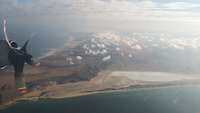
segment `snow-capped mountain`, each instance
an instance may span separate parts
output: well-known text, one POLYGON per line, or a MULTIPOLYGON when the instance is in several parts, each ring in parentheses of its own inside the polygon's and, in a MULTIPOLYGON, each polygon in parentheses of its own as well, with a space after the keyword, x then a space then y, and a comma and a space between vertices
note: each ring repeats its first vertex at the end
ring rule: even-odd
POLYGON ((51 64, 53 66, 73 66, 80 65, 84 64, 95 70, 108 69, 124 69, 144 71, 163 71, 167 72, 190 73, 198 73, 200 65, 200 37, 195 36, 191 37, 186 37, 174 35, 159 33, 120 33, 107 32, 103 33, 94 33, 86 34, 82 37, 74 35, 66 44, 66 47, 60 50, 56 50, 52 51, 42 59, 45 65, 47 59, 52 61, 47 65, 51 64))

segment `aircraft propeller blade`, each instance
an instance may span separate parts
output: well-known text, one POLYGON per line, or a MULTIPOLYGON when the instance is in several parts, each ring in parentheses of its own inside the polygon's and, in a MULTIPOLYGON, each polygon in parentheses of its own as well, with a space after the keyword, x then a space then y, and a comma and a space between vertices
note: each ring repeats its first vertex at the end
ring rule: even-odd
POLYGON ((3 22, 4 26, 4 33, 5 39, 9 47, 10 48, 15 51, 16 54, 23 55, 23 54, 15 50, 14 46, 13 48, 9 41, 7 33, 7 29, 6 24, 7 22, 5 18, 3 22))
POLYGON ((27 52, 27 46, 29 42, 29 40, 27 40, 24 45, 21 49, 22 51, 27 52))
POLYGON ((7 31, 6 23, 7 23, 5 18, 3 22, 4 24, 4 33, 5 39, 8 45, 11 49, 13 48, 10 43, 8 38, 7 31))

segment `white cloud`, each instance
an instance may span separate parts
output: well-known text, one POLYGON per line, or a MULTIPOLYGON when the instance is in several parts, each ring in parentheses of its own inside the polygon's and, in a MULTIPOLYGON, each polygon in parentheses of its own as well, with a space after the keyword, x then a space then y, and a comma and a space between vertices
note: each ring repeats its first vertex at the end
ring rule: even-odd
POLYGON ((18 0, 1 0, 0 3, 1 9, 0 7, 1 11, 0 13, 3 13, 3 15, 10 15, 8 14, 15 15, 21 14, 26 15, 34 15, 38 16, 47 15, 58 15, 56 16, 63 15, 76 15, 88 17, 105 18, 116 18, 121 19, 119 18, 125 19, 146 18, 176 18, 181 17, 179 18, 188 17, 199 17, 198 9, 199 11, 200 9, 200 4, 185 2, 173 2, 167 3, 155 2, 148 0, 143 1, 143 0, 139 1, 117 0, 108 0, 110 1, 102 0, 50 0, 46 1, 42 0, 28 0, 31 2, 18 2, 18 0))
MULTIPOLYGON (((117 29, 125 29, 119 27, 123 26, 129 29, 133 29, 129 27, 131 23, 138 26, 137 29, 144 27, 149 29, 154 25, 148 21, 152 21, 159 24, 156 25, 161 27, 159 28, 168 29, 161 26, 159 26, 163 23, 164 27, 169 24, 164 25, 166 21, 180 22, 200 22, 200 3, 188 2, 179 2, 175 1, 167 2, 157 2, 149 0, 29 0, 29 2, 18 2, 18 0, 0 0, 0 17, 5 17, 10 16, 13 18, 20 20, 23 18, 29 18, 25 20, 34 19, 38 19, 42 18, 44 22, 49 20, 49 24, 59 20, 60 23, 67 23, 65 18, 70 18, 71 20, 77 22, 68 22, 74 26, 78 26, 80 29, 80 24, 87 24, 85 26, 95 27, 97 26, 103 29, 106 27, 110 29, 109 27, 114 27, 117 29), (120 25, 116 25, 116 24, 124 23, 120 25), (137 22, 140 21, 140 23, 137 22)), ((194 28, 193 25, 189 27, 194 28)), ((186 24, 184 28, 187 28, 186 24)))
POLYGON ((165 8, 171 10, 194 10, 198 8, 199 9, 200 8, 200 4, 191 3, 183 2, 173 2, 171 3, 167 3, 162 5, 164 9, 165 8))

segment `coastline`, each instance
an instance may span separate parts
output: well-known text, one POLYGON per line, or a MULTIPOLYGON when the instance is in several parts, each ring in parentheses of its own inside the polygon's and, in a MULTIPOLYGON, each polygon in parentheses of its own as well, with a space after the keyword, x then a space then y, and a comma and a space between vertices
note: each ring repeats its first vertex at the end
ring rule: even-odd
POLYGON ((172 88, 181 87, 185 87, 196 86, 200 86, 200 83, 189 83, 185 84, 181 84, 165 85, 142 85, 138 87, 132 86, 116 89, 106 89, 100 90, 88 91, 75 93, 71 94, 66 94, 65 96, 61 96, 57 95, 59 96, 49 97, 22 97, 15 99, 15 103, 19 102, 20 101, 37 101, 41 99, 60 99, 69 98, 78 97, 90 95, 97 94, 111 93, 118 92, 126 92, 133 91, 148 90, 164 88, 169 88, 174 87, 172 88))
POLYGON ((82 92, 72 94, 68 94, 64 96, 45 97, 39 97, 35 96, 31 97, 19 97, 15 99, 12 101, 6 103, 0 106, 0 110, 8 108, 17 103, 23 101, 38 101, 42 99, 61 99, 77 97, 86 96, 96 94, 112 93, 119 92, 124 92, 135 91, 148 90, 164 88, 179 87, 185 87, 196 86, 200 86, 200 83, 186 83, 188 84, 184 84, 168 85, 162 85, 158 86, 160 85, 155 86, 157 85, 149 86, 141 85, 139 88, 138 86, 136 87, 132 86, 118 89, 108 89, 92 91, 82 92))
POLYGON ((43 99, 57 99, 70 98, 84 96, 95 94, 107 93, 120 92, 124 92, 136 90, 136 91, 141 90, 145 90, 159 88, 179 87, 192 86, 200 86, 200 78, 196 77, 191 77, 189 78, 184 76, 178 79, 178 80, 173 78, 168 81, 164 81, 165 79, 161 75, 159 81, 151 81, 155 79, 153 78, 158 78, 158 76, 153 76, 151 75, 152 78, 150 79, 145 76, 150 76, 148 72, 147 75, 140 75, 140 79, 139 80, 137 75, 136 77, 136 74, 130 76, 134 78, 129 78, 129 76, 116 76, 111 75, 107 72, 108 73, 104 72, 98 74, 98 76, 94 78, 89 81, 81 81, 73 83, 60 84, 56 85, 52 85, 38 89, 30 91, 30 92, 24 95, 17 97, 11 101, 3 104, 4 105, 0 105, 0 110, 3 109, 7 108, 13 105, 18 102, 23 101, 37 101, 43 99))

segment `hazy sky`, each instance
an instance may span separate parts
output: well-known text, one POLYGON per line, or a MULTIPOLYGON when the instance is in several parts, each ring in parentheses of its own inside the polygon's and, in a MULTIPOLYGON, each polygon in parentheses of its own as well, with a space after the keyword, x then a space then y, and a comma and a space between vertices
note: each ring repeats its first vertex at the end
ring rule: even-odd
POLYGON ((11 23, 18 24, 24 24, 31 23, 35 25, 42 25, 62 29, 69 29, 72 31, 105 31, 109 30, 130 31, 152 31, 187 32, 200 32, 200 0, 0 0, 0 19, 7 18, 11 23))

